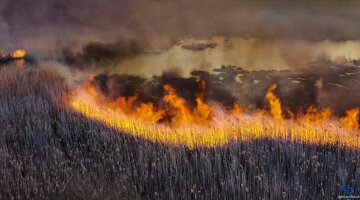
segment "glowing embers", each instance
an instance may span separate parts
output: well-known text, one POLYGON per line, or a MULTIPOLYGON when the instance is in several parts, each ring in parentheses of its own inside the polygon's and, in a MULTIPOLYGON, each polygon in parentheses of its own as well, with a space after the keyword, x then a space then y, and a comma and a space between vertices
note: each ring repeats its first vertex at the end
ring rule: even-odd
POLYGON ((265 114, 261 116, 256 113, 246 114, 240 104, 234 103, 231 110, 227 110, 215 105, 211 106, 205 103, 204 99, 205 83, 199 80, 200 91, 196 93, 196 105, 191 108, 185 99, 179 96, 174 88, 169 85, 164 85, 164 95, 162 99, 165 106, 161 107, 150 102, 139 102, 137 94, 127 97, 119 97, 116 101, 106 102, 97 90, 91 85, 86 84, 72 95, 68 104, 71 108, 87 117, 101 122, 126 134, 152 141, 172 145, 181 145, 189 148, 204 147, 214 147, 224 145, 232 141, 243 141, 266 138, 295 141, 319 145, 335 145, 348 148, 360 149, 360 137, 357 132, 358 126, 359 109, 347 110, 347 115, 339 120, 331 116, 331 110, 326 108, 321 110, 311 107, 303 114, 294 114, 293 119, 284 119, 280 100, 274 93, 276 86, 271 86, 265 97, 268 101, 270 116, 265 114))

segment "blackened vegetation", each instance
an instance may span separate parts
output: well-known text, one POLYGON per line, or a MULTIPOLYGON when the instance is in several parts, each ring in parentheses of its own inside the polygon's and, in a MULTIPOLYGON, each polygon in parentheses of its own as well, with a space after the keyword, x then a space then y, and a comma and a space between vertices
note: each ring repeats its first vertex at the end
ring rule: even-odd
POLYGON ((112 75, 99 75, 95 77, 93 83, 96 84, 102 93, 111 99, 115 99, 120 96, 126 96, 126 97, 134 95, 136 93, 140 93, 141 87, 145 82, 145 79, 141 78, 141 77, 124 74, 122 75, 114 74, 112 75))
MULTIPOLYGON (((128 75, 119 75, 115 74, 111 75, 101 75, 95 76, 92 83, 96 85, 99 90, 107 97, 113 100, 120 96, 130 97, 136 94, 139 95, 138 101, 146 102, 150 101, 154 103, 159 103, 159 102, 165 94, 163 87, 164 85, 169 84, 177 90, 177 94, 182 97, 187 99, 190 106, 194 106, 195 104, 196 93, 201 92, 201 89, 197 77, 191 77, 187 78, 179 77, 177 74, 164 74, 161 76, 155 76, 150 80, 146 80, 138 76, 128 75)), ((210 90, 209 86, 207 90, 210 90)))
POLYGON ((23 70, 19 71, 14 68, 3 68, 0 72, 0 158, 0 199, 275 199, 336 199, 338 195, 343 195, 339 189, 340 185, 348 185, 358 189, 360 182, 360 154, 358 150, 351 150, 330 146, 316 146, 286 141, 270 140, 258 140, 246 142, 234 142, 222 147, 212 149, 200 148, 189 150, 185 148, 156 144, 132 137, 81 116, 65 108, 59 100, 59 94, 67 89, 58 75, 43 71, 23 70))
POLYGON ((103 63, 117 61, 121 61, 122 59, 131 57, 139 54, 144 52, 144 51, 138 41, 132 40, 117 40, 119 41, 109 43, 91 42, 84 46, 80 52, 74 52, 73 47, 64 48, 62 51, 63 57, 63 61, 69 65, 74 67, 83 68, 89 68, 98 66, 102 66, 103 63))
POLYGON ((235 101, 244 106, 249 110, 266 108, 267 105, 264 96, 269 86, 273 83, 278 83, 278 88, 275 92, 283 103, 282 105, 284 110, 290 109, 294 112, 305 112, 308 107, 312 105, 319 107, 331 107, 336 115, 342 115, 346 109, 360 106, 360 70, 359 66, 354 65, 350 66, 338 65, 331 63, 315 63, 313 67, 305 70, 297 71, 284 70, 282 71, 271 70, 265 71, 248 71, 239 67, 231 66, 225 66, 215 69, 211 72, 201 71, 193 71, 190 77, 185 78, 180 76, 175 73, 165 73, 160 76, 155 76, 150 80, 137 76, 124 74, 120 75, 115 74, 111 75, 99 75, 95 77, 94 82, 103 94, 111 99, 115 99, 120 96, 131 96, 135 94, 139 94, 139 101, 151 101, 156 104, 164 95, 163 85, 169 84, 177 90, 179 95, 187 99, 190 105, 194 105, 195 101, 195 94, 199 92, 199 85, 197 81, 200 79, 206 81, 205 100, 208 102, 217 102, 225 107, 229 107, 235 101))
POLYGON ((181 45, 181 47, 188 50, 197 51, 202 51, 209 48, 213 49, 214 48, 218 46, 218 44, 216 43, 211 42, 207 43, 197 43, 185 44, 181 45))

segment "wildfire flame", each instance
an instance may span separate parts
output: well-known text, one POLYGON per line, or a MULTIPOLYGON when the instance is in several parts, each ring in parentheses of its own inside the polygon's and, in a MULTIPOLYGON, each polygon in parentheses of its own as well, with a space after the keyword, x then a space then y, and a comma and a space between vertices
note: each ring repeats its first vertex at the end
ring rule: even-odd
POLYGON ((26 51, 22 49, 18 49, 20 50, 16 50, 11 54, 13 55, 11 55, 14 60, 15 60, 15 64, 18 66, 23 66, 25 65, 25 61, 26 51))
POLYGON ((266 98, 270 107, 270 112, 274 118, 274 119, 279 121, 283 120, 283 116, 282 111, 280 99, 278 99, 276 95, 272 92, 277 88, 277 85, 276 84, 272 84, 268 90, 266 94, 266 98))
POLYGON ((26 55, 26 51, 22 49, 18 49, 20 50, 16 50, 12 53, 12 57, 15 59, 20 59, 25 57, 26 55))
POLYGON ((140 118, 146 121, 155 122, 157 122, 163 118, 165 114, 165 110, 157 110, 151 102, 145 102, 147 103, 142 102, 137 106, 135 106, 135 102, 138 98, 138 94, 128 97, 122 97, 117 98, 115 102, 112 102, 107 105, 114 110, 119 109, 126 114, 131 115, 135 117, 140 118))
POLYGON ((346 111, 346 116, 341 118, 340 117, 340 122, 343 126, 352 130, 358 130, 359 128, 359 116, 360 110, 359 108, 355 108, 346 111))
POLYGON ((322 123, 328 121, 331 117, 332 110, 329 108, 324 108, 321 110, 317 109, 316 107, 312 105, 307 109, 306 114, 300 114, 299 119, 302 120, 303 120, 309 123, 309 122, 314 123, 322 123))
POLYGON ((200 124, 208 122, 211 117, 212 113, 211 107, 204 102, 204 98, 205 94, 204 95, 206 84, 202 79, 198 81, 201 91, 198 93, 196 93, 196 107, 192 110, 188 107, 185 99, 178 96, 176 90, 169 85, 164 85, 164 89, 168 94, 164 96, 163 100, 167 103, 173 108, 172 112, 174 116, 172 119, 172 123, 175 125, 186 124, 200 124))
POLYGON ((244 108, 236 102, 235 103, 234 101, 233 106, 231 110, 231 113, 235 115, 238 115, 244 113, 244 108))
POLYGON ((165 94, 161 100, 164 105, 160 106, 151 102, 141 102, 138 93, 128 97, 121 96, 112 102, 105 99, 91 82, 91 78, 85 82, 84 86, 72 95, 67 105, 76 111, 90 118, 102 122, 127 134, 153 141, 173 145, 183 145, 189 148, 201 147, 214 147, 223 145, 232 141, 238 140, 242 141, 265 138, 280 139, 303 142, 311 144, 338 145, 343 147, 360 149, 360 137, 358 133, 359 109, 353 109, 346 111, 346 115, 337 121, 331 114, 331 108, 318 109, 314 106, 310 106, 304 114, 301 113, 297 115, 288 109, 291 118, 286 120, 283 114, 281 100, 273 93, 278 85, 272 84, 265 95, 272 119, 266 114, 261 116, 255 113, 246 113, 243 107, 234 101, 231 110, 226 110, 220 115, 214 112, 216 108, 206 103, 205 98, 206 83, 202 80, 198 80, 200 91, 195 94, 195 100, 196 104, 193 108, 189 106, 187 100, 179 96, 175 88, 168 84, 163 86, 165 94))

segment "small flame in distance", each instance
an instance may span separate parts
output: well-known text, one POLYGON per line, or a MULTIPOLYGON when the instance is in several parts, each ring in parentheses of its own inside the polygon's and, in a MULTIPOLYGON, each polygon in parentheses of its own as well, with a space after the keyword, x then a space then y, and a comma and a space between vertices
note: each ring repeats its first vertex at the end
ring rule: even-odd
POLYGON ((26 55, 26 51, 22 49, 18 49, 20 50, 16 50, 12 53, 12 57, 15 59, 20 59, 25 57, 26 55))
POLYGON ((15 61, 15 63, 17 66, 21 66, 20 67, 25 65, 26 62, 25 61, 26 51, 22 49, 18 49, 20 50, 16 50, 12 53, 12 57, 15 61))

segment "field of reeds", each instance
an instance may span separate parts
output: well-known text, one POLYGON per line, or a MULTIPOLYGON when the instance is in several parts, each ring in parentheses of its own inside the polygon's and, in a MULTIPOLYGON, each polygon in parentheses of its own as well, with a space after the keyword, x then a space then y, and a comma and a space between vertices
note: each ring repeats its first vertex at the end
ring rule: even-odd
POLYGON ((355 188, 354 196, 359 194, 357 189, 360 184, 360 153, 356 148, 349 149, 331 144, 318 145, 287 140, 261 138, 238 142, 234 141, 219 147, 203 147, 189 148, 185 146, 156 143, 125 134, 100 122, 89 119, 63 105, 63 100, 69 90, 64 79, 54 71, 37 69, 17 69, 11 66, 3 66, 0 71, 0 199, 335 199, 344 194, 338 188, 346 184, 355 188))

